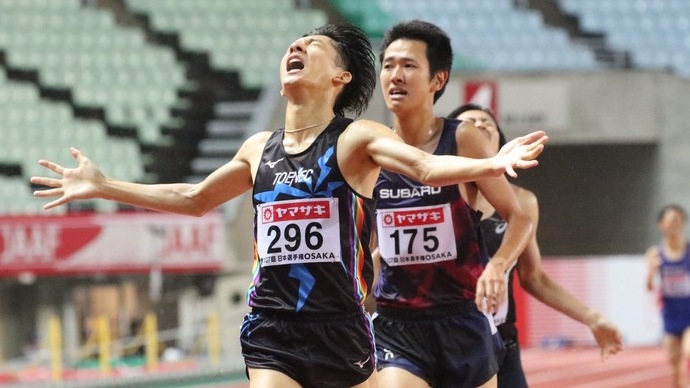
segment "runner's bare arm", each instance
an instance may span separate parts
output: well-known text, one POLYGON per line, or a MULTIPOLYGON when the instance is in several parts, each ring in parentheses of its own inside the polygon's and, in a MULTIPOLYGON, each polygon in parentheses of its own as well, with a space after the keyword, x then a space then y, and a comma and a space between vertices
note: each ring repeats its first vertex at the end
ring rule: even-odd
POLYGON ((40 198, 59 197, 43 207, 48 209, 63 205, 76 200, 99 198, 163 212, 200 216, 215 208, 226 201, 243 193, 252 187, 253 171, 252 164, 256 164, 267 137, 267 133, 260 133, 247 140, 232 160, 212 173, 203 181, 197 184, 176 183, 170 184, 141 184, 122 181, 106 176, 91 160, 74 147, 70 150, 78 165, 74 168, 67 168, 52 162, 44 160, 39 161, 40 165, 58 174, 60 178, 40 177, 32 177, 30 182, 48 187, 48 189, 34 191, 34 196, 40 198))
POLYGON ((356 122, 358 134, 365 138, 367 153, 374 162, 382 168, 389 171, 405 175, 427 185, 442 186, 498 176, 514 168, 531 168, 538 164, 535 158, 540 154, 547 139, 546 135, 540 131, 516 139, 508 146, 507 150, 494 157, 479 159, 468 158, 446 155, 441 156, 428 154, 412 146, 406 144, 391 130, 383 125, 366 120, 356 122))
MULTIPOLYGON (((527 246, 518 259, 517 266, 521 286, 531 295, 543 303, 561 313, 587 326, 591 331, 600 349, 602 360, 619 352, 623 347, 622 335, 617 327, 596 310, 586 305, 548 276, 543 270, 541 264, 541 255, 535 234, 530 240, 527 246)), ((539 217, 538 202, 533 193, 524 189, 517 189, 522 207, 526 210, 536 227, 539 217)))
MULTIPOLYGON (((486 313, 494 313, 504 301, 507 284, 505 274, 507 270, 513 266, 530 239, 533 235, 534 228, 531 219, 521 205, 513 188, 503 175, 477 181, 471 184, 476 187, 496 211, 508 223, 502 242, 477 281, 476 297, 475 301, 486 313)), ((458 148, 458 153, 462 156, 474 158, 485 158, 494 154, 481 131, 476 128, 471 122, 464 122, 456 129, 456 142, 463 146, 458 148)))
POLYGON ((657 274, 660 263, 660 259, 658 249, 656 246, 651 246, 646 252, 647 269, 646 278, 646 287, 648 291, 654 291, 654 283, 655 275, 657 274))

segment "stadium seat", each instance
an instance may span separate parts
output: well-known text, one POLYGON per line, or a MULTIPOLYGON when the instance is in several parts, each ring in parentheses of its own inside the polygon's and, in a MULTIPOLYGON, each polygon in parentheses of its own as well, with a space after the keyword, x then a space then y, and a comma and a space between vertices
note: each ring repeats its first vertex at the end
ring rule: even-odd
POLYGON ((667 0, 663 1, 641 0, 632 1, 626 0, 560 0, 560 5, 569 12, 578 16, 583 30, 604 33, 613 47, 630 51, 634 64, 644 69, 673 69, 680 77, 686 77, 690 70, 690 63, 684 59, 690 55, 690 40, 686 39, 690 26, 690 2, 682 0, 667 0))
MULTIPOLYGON (((58 0, 50 2, 31 0, 26 2, 5 4, 0 16, 0 47, 5 49, 8 63, 14 67, 38 70, 40 80, 45 86, 72 90, 78 104, 88 107, 100 107, 106 110, 126 108, 132 101, 144 104, 152 110, 171 109, 175 101, 176 90, 185 84, 184 69, 178 64, 170 50, 147 45, 142 32, 135 29, 121 28, 115 23, 113 14, 101 9, 80 6, 79 1, 58 0)), ((154 124, 160 129, 167 122, 158 120, 162 115, 139 122, 109 122, 119 126, 127 125, 135 127, 154 124)), ((106 114, 110 118, 122 116, 106 114)))
POLYGON ((128 7, 149 16, 155 29, 179 34, 181 44, 187 50, 209 52, 211 66, 221 70, 234 70, 240 73, 243 85, 250 88, 260 88, 278 71, 272 66, 266 65, 276 63, 285 48, 293 40, 308 31, 326 23, 326 15, 321 11, 295 9, 289 0, 283 0, 267 2, 248 2, 235 0, 202 0, 193 2, 173 0, 158 1, 142 0, 126 0, 128 7))
MULTIPOLYGON (((381 9, 398 20, 420 19, 433 21, 449 34, 455 51, 459 54, 454 64, 454 69, 460 69, 468 63, 467 58, 474 62, 473 69, 478 70, 513 71, 564 70, 568 69, 589 70, 598 67, 593 55, 582 55, 587 49, 569 41, 567 32, 545 27, 540 13, 515 8, 511 0, 488 0, 479 2, 475 1, 461 0, 451 2, 436 0, 421 1, 405 0, 378 0, 381 9), (551 67, 545 62, 546 58, 557 66, 551 67)), ((348 1, 348 6, 354 8, 365 1, 348 1)))
POLYGON ((142 160, 137 143, 132 139, 113 139, 108 137, 102 123, 94 120, 82 120, 75 118, 70 107, 66 104, 43 99, 34 85, 10 80, 4 71, 0 71, 0 154, 0 163, 18 164, 22 172, 22 177, 5 177, 1 175, 0 187, 10 191, 4 192, 0 214, 4 212, 31 213, 41 211, 42 203, 31 196, 28 180, 29 175, 46 175, 46 171, 36 163, 41 158, 49 159, 68 165, 75 163, 68 151, 69 147, 77 145, 98 160, 104 171, 117 171, 122 178, 134 181, 141 180, 144 174, 142 160))

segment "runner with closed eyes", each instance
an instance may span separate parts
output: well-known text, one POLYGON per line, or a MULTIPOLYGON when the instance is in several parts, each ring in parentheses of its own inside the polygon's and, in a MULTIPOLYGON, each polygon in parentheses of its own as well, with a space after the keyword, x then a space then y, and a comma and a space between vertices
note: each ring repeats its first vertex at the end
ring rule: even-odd
MULTIPOLYGON (((598 312, 582 303, 549 277, 541 268, 541 257, 535 233, 513 267, 507 269, 505 275, 508 280, 508 285, 504 301, 493 315, 493 319, 506 346, 506 353, 499 366, 497 381, 499 388, 528 388, 528 383, 521 363, 520 348, 516 323, 517 316, 513 292, 513 273, 517 270, 521 286, 530 294, 550 307, 586 325, 591 331, 601 350, 602 359, 615 354, 622 349, 622 336, 618 328, 598 312)), ((492 111, 475 104, 466 104, 454 110, 449 117, 474 123, 477 131, 483 135, 493 150, 497 150, 506 143, 505 136, 501 130, 492 111)), ((480 195, 477 201, 477 207, 482 213, 480 225, 489 255, 493 257, 504 239, 508 224, 487 199, 480 195)), ((536 228, 539 220, 538 198, 530 191, 515 185, 511 185, 520 204, 530 216, 536 228)))

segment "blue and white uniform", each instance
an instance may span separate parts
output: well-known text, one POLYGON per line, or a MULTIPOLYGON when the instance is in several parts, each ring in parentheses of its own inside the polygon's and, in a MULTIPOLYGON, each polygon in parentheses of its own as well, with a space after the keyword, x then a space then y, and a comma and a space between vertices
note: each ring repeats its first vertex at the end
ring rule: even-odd
POLYGON ((688 244, 683 255, 680 259, 670 259, 664 252, 661 246, 658 247, 661 263, 659 269, 661 280, 662 301, 663 303, 662 314, 664 326, 664 331, 668 334, 679 336, 682 335, 683 331, 690 327, 690 244, 688 244))

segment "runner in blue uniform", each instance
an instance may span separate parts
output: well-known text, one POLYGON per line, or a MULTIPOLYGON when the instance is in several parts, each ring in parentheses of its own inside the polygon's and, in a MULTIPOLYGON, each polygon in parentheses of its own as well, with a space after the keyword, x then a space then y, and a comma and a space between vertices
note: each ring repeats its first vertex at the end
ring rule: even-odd
POLYGON ((535 157, 541 152, 546 138, 542 132, 535 132, 508 145, 497 157, 478 159, 433 156, 406 145, 386 126, 367 120, 353 121, 344 117, 346 111, 357 115, 365 110, 375 87, 374 57, 370 44, 361 30, 349 25, 328 25, 311 32, 290 45, 280 63, 281 93, 287 100, 284 129, 257 133, 247 139, 233 159, 197 184, 139 184, 120 181, 106 176, 78 149, 70 150, 79 165, 71 169, 42 159, 39 163, 60 176, 56 178, 32 177, 31 182, 49 187, 34 193, 39 198, 58 197, 44 207, 48 209, 79 199, 102 198, 163 212, 200 216, 253 188, 255 252, 252 283, 248 293, 248 302, 253 310, 245 319, 241 331, 241 342, 251 387, 376 387, 374 347, 370 321, 361 307, 372 283, 372 262, 368 245, 373 189, 381 167, 435 186, 495 176, 536 165, 535 157))
POLYGON ((649 248, 646 253, 648 264, 647 287, 650 292, 655 290, 654 280, 656 275, 660 274, 660 287, 664 333, 663 342, 672 371, 673 388, 688 387, 687 369, 690 361, 690 246, 685 236, 685 228, 687 224, 687 212, 680 205, 668 205, 660 211, 657 221, 657 225, 663 236, 660 243, 649 248))

